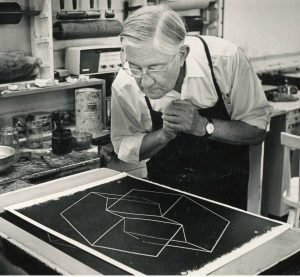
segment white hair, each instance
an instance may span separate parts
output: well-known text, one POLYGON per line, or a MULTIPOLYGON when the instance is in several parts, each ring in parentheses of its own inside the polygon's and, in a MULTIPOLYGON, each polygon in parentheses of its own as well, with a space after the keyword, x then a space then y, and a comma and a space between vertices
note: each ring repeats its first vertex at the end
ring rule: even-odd
POLYGON ((139 9, 129 16, 124 22, 122 31, 120 35, 123 46, 133 46, 139 48, 152 43, 153 48, 165 54, 175 54, 183 44, 186 34, 186 29, 183 21, 177 13, 165 5, 155 5, 151 6, 146 6, 139 9))

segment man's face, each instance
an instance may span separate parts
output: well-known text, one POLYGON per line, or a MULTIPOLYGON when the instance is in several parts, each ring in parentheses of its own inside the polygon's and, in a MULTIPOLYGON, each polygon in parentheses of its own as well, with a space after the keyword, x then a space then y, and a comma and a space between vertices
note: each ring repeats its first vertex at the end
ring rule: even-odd
POLYGON ((146 46, 142 48, 138 48, 131 46, 126 46, 126 57, 130 68, 133 69, 145 71, 143 72, 140 77, 135 77, 137 83, 139 87, 149 98, 156 99, 162 98, 165 94, 171 91, 174 87, 179 74, 180 68, 180 57, 179 53, 173 55, 169 55, 163 54, 155 49, 151 46, 146 46), (162 70, 155 71, 158 69, 164 69, 162 70))

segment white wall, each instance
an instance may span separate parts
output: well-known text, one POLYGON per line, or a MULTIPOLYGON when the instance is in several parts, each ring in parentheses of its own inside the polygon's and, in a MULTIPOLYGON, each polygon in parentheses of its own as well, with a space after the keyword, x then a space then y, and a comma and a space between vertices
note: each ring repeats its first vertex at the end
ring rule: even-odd
POLYGON ((260 57, 274 55, 279 55, 300 52, 300 0, 224 0, 224 25, 223 36, 236 43, 242 47, 250 57, 260 57))
MULTIPOLYGON (((15 50, 21 50, 26 52, 30 54, 31 52, 30 34, 29 25, 29 17, 23 16, 19 24, 8 24, 0 25, 0 40, 1 38, 0 47, 0 51, 3 52, 15 50)), ((23 1, 6 0, 5 2, 15 2, 19 3, 22 9, 26 9, 28 5, 28 1, 25 0, 23 1)))

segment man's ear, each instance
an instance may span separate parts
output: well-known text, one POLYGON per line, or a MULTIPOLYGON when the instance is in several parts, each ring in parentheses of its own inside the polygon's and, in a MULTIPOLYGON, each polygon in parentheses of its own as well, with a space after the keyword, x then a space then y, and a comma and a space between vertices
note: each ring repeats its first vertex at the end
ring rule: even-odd
POLYGON ((184 66, 183 65, 190 51, 190 47, 187 45, 183 45, 180 49, 180 66, 184 66))

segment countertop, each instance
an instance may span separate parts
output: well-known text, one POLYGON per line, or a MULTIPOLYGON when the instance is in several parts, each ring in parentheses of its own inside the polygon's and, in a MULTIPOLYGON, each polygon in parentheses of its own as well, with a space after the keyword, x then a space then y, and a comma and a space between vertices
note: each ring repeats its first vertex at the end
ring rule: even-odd
POLYGON ((295 110, 300 109, 300 92, 298 89, 298 93, 293 96, 299 97, 297 101, 285 102, 277 102, 269 101, 269 102, 273 108, 273 110, 272 117, 284 114, 291 111, 295 110))
POLYGON ((30 152, 30 157, 24 158, 21 159, 14 164, 5 171, 0 174, 0 193, 2 193, 26 187, 38 183, 79 172, 90 169, 100 167, 100 157, 98 154, 98 148, 94 146, 87 150, 79 151, 73 151, 67 154, 59 156, 52 153, 50 140, 49 142, 44 142, 44 147, 40 149, 33 149, 21 148, 20 153, 30 152))

